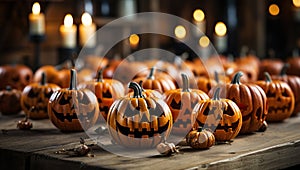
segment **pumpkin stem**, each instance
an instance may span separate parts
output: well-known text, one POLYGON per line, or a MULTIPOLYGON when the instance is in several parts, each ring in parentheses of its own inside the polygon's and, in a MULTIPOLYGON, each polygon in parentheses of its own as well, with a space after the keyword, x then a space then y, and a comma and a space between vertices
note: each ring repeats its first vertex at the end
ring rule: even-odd
POLYGON ((214 71, 214 74, 215 80, 217 83, 218 85, 219 83, 219 76, 217 71, 214 71))
POLYGON ((71 76, 69 90, 77 90, 77 84, 76 86, 77 80, 77 74, 75 69, 71 69, 70 72, 71 72, 71 76))
POLYGON ((134 98, 144 98, 144 96, 142 94, 142 89, 140 85, 138 83, 134 82, 130 82, 128 86, 129 88, 133 89, 134 92, 133 97, 134 98))
POLYGON ((231 84, 240 84, 240 79, 242 75, 243 77, 243 73, 240 71, 236 73, 233 78, 231 82, 231 84))
POLYGON ((155 71, 155 67, 152 67, 150 70, 150 72, 147 78, 147 79, 151 79, 154 80, 155 79, 154 75, 155 71))
POLYGON ((7 85, 6 87, 6 91, 12 91, 12 90, 11 86, 7 85))
POLYGON ((270 74, 268 72, 264 72, 265 78, 266 78, 266 82, 271 83, 272 81, 270 74))
POLYGON ((189 80, 186 74, 182 73, 181 75, 183 83, 182 92, 190 92, 189 85, 189 80))
POLYGON ((144 91, 145 91, 142 84, 143 84, 143 81, 141 79, 138 84, 139 84, 143 92, 144 91))
POLYGON ((290 66, 290 64, 286 63, 285 63, 282 68, 280 72, 280 76, 286 76, 287 74, 286 75, 287 70, 290 66))
POLYGON ((202 132, 202 130, 203 130, 201 126, 199 126, 197 132, 202 132))
POLYGON ((215 100, 220 100, 220 87, 218 87, 215 91, 215 92, 212 99, 215 100))
POLYGON ((43 86, 46 84, 46 76, 45 72, 42 72, 42 73, 41 77, 42 75, 41 80, 40 84, 43 86))
POLYGON ((103 82, 103 69, 99 69, 97 73, 97 82, 103 82))

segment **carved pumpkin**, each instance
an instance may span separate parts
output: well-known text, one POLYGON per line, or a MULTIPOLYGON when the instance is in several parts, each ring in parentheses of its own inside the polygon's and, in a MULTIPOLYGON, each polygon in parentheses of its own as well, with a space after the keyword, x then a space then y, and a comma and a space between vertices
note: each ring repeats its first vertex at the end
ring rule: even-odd
POLYGON ((102 70, 99 70, 97 74, 97 79, 94 81, 85 82, 80 84, 79 87, 81 89, 88 89, 95 93, 96 96, 98 101, 99 107, 100 112, 105 120, 106 121, 107 120, 107 116, 109 109, 114 101, 119 98, 124 96, 125 90, 122 83, 117 80, 111 79, 104 79, 103 77, 102 70))
POLYGON ((7 85, 8 86, 11 86, 12 89, 17 89, 22 91, 25 86, 32 82, 33 75, 32 70, 28 67, 24 65, 2 65, 4 66, 0 66, 0 89, 5 89, 7 85))
MULTIPOLYGON (((234 76, 231 82, 224 86, 220 86, 220 95, 235 102, 241 110, 243 123, 242 122, 242 127, 239 134, 251 133, 256 131, 262 126, 263 122, 266 118, 267 113, 267 100, 266 95, 262 88, 257 85, 248 83, 244 84, 240 83, 240 79, 243 74, 242 72, 237 72, 234 76)), ((212 97, 216 89, 214 88, 209 92, 209 96, 212 97)))
POLYGON ((207 149, 211 147, 215 144, 215 137, 211 131, 207 130, 201 130, 203 129, 199 127, 198 130, 194 130, 188 133, 186 137, 186 141, 188 145, 195 149, 207 149))
POLYGON ((155 69, 156 68, 152 67, 149 74, 147 78, 143 78, 143 77, 135 79, 133 80, 136 82, 144 81, 143 82, 143 88, 146 89, 150 89, 159 91, 160 93, 164 93, 164 92, 169 90, 176 89, 176 85, 174 83, 172 79, 166 76, 157 76, 157 77, 153 74, 155 74, 155 69))
POLYGON ((107 121, 109 132, 113 140, 118 144, 125 147, 138 148, 151 148, 155 147, 161 142, 168 137, 172 127, 173 121, 171 112, 166 103, 161 99, 143 96, 142 92, 142 88, 135 82, 129 82, 129 88, 133 89, 134 93, 132 97, 124 97, 116 100, 111 107, 108 114, 107 121))
POLYGON ((295 99, 294 100, 294 95, 291 89, 288 84, 282 81, 278 80, 272 80, 270 76, 266 71, 265 74, 266 80, 264 81, 257 81, 256 84, 260 86, 265 92, 267 97, 268 103, 268 114, 266 120, 269 121, 281 121, 291 116, 292 113, 294 109, 295 99))
POLYGON ((195 107, 193 111, 192 117, 195 121, 195 127, 205 127, 210 129, 214 131, 214 135, 217 141, 229 141, 236 137, 240 131, 242 124, 242 116, 239 108, 232 100, 226 99, 220 99, 219 94, 220 88, 217 88, 214 95, 212 99, 200 101, 195 107))
POLYGON ((89 128, 94 125, 98 118, 99 114, 99 109, 98 102, 96 97, 92 91, 86 89, 82 89, 78 90, 76 86, 76 71, 72 68, 71 73, 70 87, 68 88, 58 90, 54 92, 51 96, 49 100, 48 107, 48 114, 51 121, 57 128, 63 131, 81 131, 89 128))
POLYGON ((274 80, 280 80, 288 84, 293 92, 295 99, 295 103, 294 110, 292 114, 292 116, 296 116, 300 111, 300 77, 291 75, 287 75, 286 72, 289 66, 288 64, 285 64, 282 69, 280 73, 280 75, 273 75, 271 78, 274 80))
POLYGON ((191 129, 194 123, 195 122, 191 122, 191 115, 194 108, 197 103, 202 100, 209 99, 208 95, 202 91, 197 89, 191 89, 189 88, 189 84, 188 77, 184 74, 182 74, 182 77, 183 85, 182 89, 170 90, 164 93, 164 99, 165 101, 168 105, 172 113, 173 118, 174 122, 172 133, 177 134, 187 134, 191 129))
POLYGON ((55 91, 60 89, 60 87, 55 84, 50 83, 46 83, 46 76, 44 72, 40 83, 32 83, 26 86, 23 91, 22 93, 21 100, 21 105, 23 110, 29 119, 43 119, 48 118, 48 110, 47 112, 48 103, 49 99, 53 93, 55 91), (34 106, 34 109, 31 109, 32 106, 34 106))
POLYGON ((6 90, 1 90, 0 93, 0 112, 4 115, 11 115, 19 113, 22 110, 21 107, 20 103, 21 97, 22 92, 19 90, 15 89, 11 89, 11 87, 7 85, 6 90))

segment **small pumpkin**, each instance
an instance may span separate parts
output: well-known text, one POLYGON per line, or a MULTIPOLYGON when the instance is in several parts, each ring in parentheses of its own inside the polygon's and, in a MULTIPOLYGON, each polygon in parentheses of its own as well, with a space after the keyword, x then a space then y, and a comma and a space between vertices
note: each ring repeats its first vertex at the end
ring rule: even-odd
POLYGON ((177 134, 186 134, 191 130, 194 123, 195 122, 191 122, 191 115, 194 108, 197 103, 202 100, 209 99, 208 95, 204 92, 200 90, 196 89, 190 89, 189 86, 189 80, 186 74, 181 74, 182 78, 183 85, 182 89, 178 89, 166 91, 164 94, 164 99, 165 101, 168 105, 171 110, 174 122, 172 133, 177 134))
POLYGON ((42 78, 40 83, 32 83, 26 86, 23 91, 22 93, 21 100, 21 105, 23 110, 29 119, 43 119, 48 118, 48 103, 49 99, 53 93, 55 91, 61 89, 58 85, 46 82, 46 74, 42 72, 42 78), (35 107, 32 111, 31 107, 33 106, 35 107))
POLYGON ((235 138, 239 133, 242 126, 242 117, 241 112, 239 108, 232 100, 226 99, 220 99, 219 92, 221 88, 217 88, 212 99, 204 100, 200 101, 195 107, 193 111, 192 118, 195 123, 195 127, 204 127, 208 128, 212 131, 214 131, 214 135, 217 141, 229 141, 235 138))
POLYGON ((269 121, 282 121, 287 118, 290 117, 294 109, 295 101, 294 95, 291 89, 288 84, 282 81, 278 80, 272 80, 270 75, 266 72, 265 71, 265 76, 266 80, 264 81, 257 81, 256 84, 260 86, 265 92, 267 97, 268 103, 268 114, 266 120, 269 121))
POLYGON ((49 100, 48 107, 48 114, 51 121, 57 128, 63 131, 82 131, 91 127, 95 124, 98 118, 99 114, 99 108, 97 99, 93 92, 89 90, 85 89, 77 89, 76 82, 76 71, 72 68, 70 72, 71 77, 70 82, 70 87, 58 90, 54 92, 51 96, 49 100))
POLYGON ((138 82, 143 81, 143 88, 146 89, 150 89, 160 91, 158 92, 163 93, 166 91, 176 89, 176 85, 174 83, 172 79, 167 76, 155 76, 155 67, 152 67, 148 76, 149 77, 145 77, 147 78, 142 77, 132 80, 134 81, 138 83, 138 82))
POLYGON ((295 103, 294 110, 292 114, 292 116, 296 116, 300 111, 300 77, 292 75, 287 75, 286 72, 289 67, 289 64, 284 64, 281 71, 279 75, 274 75, 270 77, 274 80, 279 80, 287 83, 290 87, 294 94, 295 99, 295 103))
POLYGON ((298 57, 291 57, 287 59, 287 63, 290 65, 288 69, 287 70, 287 74, 289 75, 293 75, 300 76, 300 56, 296 56, 298 57))
POLYGON ((32 70, 28 67, 24 65, 20 65, 16 64, 18 65, 6 65, 0 66, 0 90, 6 88, 6 86, 11 86, 13 90, 14 89, 17 89, 22 91, 25 86, 32 82, 33 74, 32 70))
POLYGON ((173 120, 171 112, 167 105, 162 99, 150 97, 145 97, 142 93, 142 88, 135 82, 130 82, 128 87, 133 89, 134 93, 132 97, 125 97, 117 99, 112 105, 109 111, 107 119, 107 123, 109 132, 114 142, 120 145, 125 147, 136 148, 154 148, 165 139, 169 136, 173 124, 173 120))
MULTIPOLYGON (((242 84, 239 79, 243 76, 243 72, 237 72, 232 79, 231 83, 228 83, 224 86, 220 86, 220 95, 235 102, 241 111, 242 115, 242 121, 243 119, 242 127, 240 131, 240 134, 252 133, 258 130, 262 125, 265 119, 268 112, 267 107, 267 98, 265 93, 262 88, 255 84, 250 84, 248 83, 242 84)), ((215 92, 216 88, 214 88, 208 93, 211 98, 215 92)))
POLYGON ((261 60, 259 69, 259 73, 258 80, 263 80, 265 76, 264 77, 264 72, 267 72, 272 75, 276 75, 280 74, 281 70, 284 65, 283 61, 279 59, 263 59, 265 60, 261 60))
POLYGON ((5 90, 1 90, 0 93, 0 112, 4 115, 13 115, 19 113, 22 109, 20 104, 21 96, 22 92, 21 91, 16 89, 12 89, 11 86, 7 86, 5 90))
POLYGON ((214 79, 205 77, 199 77, 196 79, 197 83, 198 89, 203 91, 208 94, 208 93, 211 89, 212 87, 216 86, 221 83, 222 84, 229 82, 230 82, 229 78, 225 76, 225 75, 221 77, 221 80, 219 74, 216 70, 215 72, 214 77, 214 79))
POLYGON ((105 120, 106 121, 107 120, 107 116, 109 109, 114 101, 119 98, 124 96, 125 90, 122 83, 117 80, 105 78, 104 80, 103 75, 103 71, 104 70, 100 69, 97 74, 97 79, 93 81, 84 82, 79 85, 79 89, 88 89, 92 91, 96 96, 98 101, 99 107, 100 112, 105 120))
POLYGON ((186 137, 186 143, 190 146, 195 149, 208 149, 214 145, 215 143, 215 137, 211 131, 204 129, 204 130, 200 127, 196 130, 194 130, 188 133, 186 137))

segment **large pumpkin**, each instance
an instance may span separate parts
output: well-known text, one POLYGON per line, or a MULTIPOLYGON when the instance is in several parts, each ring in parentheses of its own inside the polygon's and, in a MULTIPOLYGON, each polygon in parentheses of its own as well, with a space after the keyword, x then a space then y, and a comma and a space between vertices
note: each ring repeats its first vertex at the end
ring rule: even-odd
POLYGON ((100 69, 97 74, 97 78, 96 80, 82 83, 79 85, 79 88, 84 89, 88 89, 95 93, 96 96, 98 101, 99 107, 100 112, 105 120, 107 119, 107 116, 109 109, 114 101, 119 98, 124 96, 125 90, 122 83, 117 80, 111 79, 105 79, 103 78, 102 69, 100 69))
MULTIPOLYGON (((256 131, 262 126, 267 114, 267 100, 266 95, 262 88, 257 85, 248 83, 242 84, 240 81, 240 79, 243 74, 242 72, 237 72, 234 76, 231 82, 223 86, 219 86, 221 87, 220 91, 220 95, 225 98, 229 99, 236 103, 240 109, 242 114, 242 121, 243 119, 242 127, 239 134, 251 133, 256 131)), ((216 89, 215 87, 209 92, 209 96, 212 97, 216 89)))
POLYGON ((217 88, 214 95, 212 99, 204 100, 200 101, 195 107, 193 111, 192 117, 195 122, 195 128, 202 127, 208 128, 214 131, 214 135, 217 141, 229 141, 236 137, 240 131, 242 124, 242 117, 241 112, 239 108, 232 100, 226 99, 220 99, 219 92, 221 88, 217 88))
POLYGON ((54 92, 51 96, 49 100, 48 107, 48 114, 51 121, 57 128, 63 131, 81 131, 89 128, 94 125, 98 118, 99 114, 99 109, 98 102, 96 97, 92 91, 86 89, 82 89, 78 90, 76 86, 76 71, 72 68, 71 73, 70 87, 58 90, 54 92))
POLYGON ((44 72, 40 83, 32 83, 26 86, 22 92, 21 103, 22 108, 28 118, 33 119, 41 119, 48 118, 48 112, 47 110, 49 98, 50 98, 54 91, 61 89, 58 85, 46 82, 46 75, 44 72), (34 109, 32 109, 32 106, 34 106, 34 109))
POLYGON ((129 88, 133 89, 134 93, 132 97, 124 97, 116 100, 111 107, 107 119, 108 129, 113 140, 118 144, 125 147, 138 148, 151 148, 155 147, 161 142, 168 137, 172 127, 173 121, 171 112, 166 103, 161 99, 143 96, 142 92, 142 88, 135 82, 129 82, 129 88))
POLYGON ((202 100, 209 99, 208 95, 204 92, 200 90, 196 89, 190 89, 189 87, 189 83, 188 78, 186 74, 182 74, 182 79, 183 85, 182 89, 178 89, 166 91, 164 94, 164 99, 165 101, 168 105, 171 110, 174 122, 172 133, 177 134, 184 134, 186 135, 192 128, 194 122, 191 122, 191 115, 194 108, 197 103, 202 100))
POLYGON ((6 86, 11 86, 12 89, 17 89, 22 91, 25 86, 32 82, 33 74, 32 70, 28 67, 24 65, 2 65, 4 66, 0 66, 0 90, 6 88, 6 86))
POLYGON ((292 114, 292 116, 296 116, 300 111, 300 77, 292 75, 287 75, 286 72, 287 68, 288 70, 289 65, 287 64, 285 64, 282 69, 279 75, 273 75, 271 78, 274 80, 280 80, 286 82, 290 87, 294 94, 295 99, 295 103, 294 110, 292 114))
POLYGON ((257 81, 256 84, 260 86, 265 92, 267 97, 268 103, 268 114, 266 120, 269 121, 281 121, 291 116, 292 113, 294 109, 295 99, 294 100, 294 95, 291 89, 288 84, 282 81, 278 80, 272 80, 270 75, 266 72, 265 73, 266 80, 257 81))

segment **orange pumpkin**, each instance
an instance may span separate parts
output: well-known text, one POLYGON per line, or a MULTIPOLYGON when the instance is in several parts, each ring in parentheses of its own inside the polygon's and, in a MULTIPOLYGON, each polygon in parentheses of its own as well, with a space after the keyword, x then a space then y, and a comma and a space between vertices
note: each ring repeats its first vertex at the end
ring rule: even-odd
POLYGON ((63 131, 82 131, 91 127, 95 124, 98 118, 99 114, 99 108, 97 99, 93 92, 89 90, 85 89, 77 89, 76 82, 76 72, 73 68, 70 73, 71 75, 70 84, 69 88, 66 88, 55 91, 51 96, 49 100, 48 107, 48 114, 51 121, 57 128, 63 131))
POLYGON ((195 128, 201 127, 205 127, 211 129, 211 131, 214 131, 214 135, 217 141, 229 141, 236 137, 240 131, 242 124, 242 117, 241 112, 239 108, 232 100, 226 99, 220 99, 219 92, 221 88, 217 88, 214 95, 212 99, 204 100, 200 101, 195 107, 193 111, 192 117, 195 123, 195 128))
POLYGON ((0 93, 0 112, 4 115, 13 115, 19 113, 22 109, 20 104, 21 96, 22 92, 20 90, 14 89, 13 89, 9 86, 7 86, 5 90, 1 90, 0 93))
POLYGON ((13 89, 17 89, 22 91, 25 86, 32 82, 33 74, 32 70, 28 67, 24 65, 2 65, 4 66, 0 66, 0 90, 5 89, 6 89, 6 86, 10 86, 13 89))
POLYGON ((278 80, 272 80, 270 75, 266 72, 265 73, 266 80, 257 81, 256 84, 260 86, 265 92, 267 97, 268 105, 268 114, 266 120, 269 121, 281 121, 291 116, 292 113, 294 109, 295 101, 294 95, 291 89, 288 84, 282 81, 278 80))
POLYGON ((79 85, 79 89, 88 89, 92 91, 96 96, 98 101, 99 107, 100 112, 105 120, 106 121, 107 120, 107 116, 109 109, 114 101, 119 98, 124 96, 125 90, 122 83, 117 80, 111 79, 104 79, 103 77, 102 70, 99 70, 97 74, 97 79, 93 81, 84 82, 79 85))
POLYGON ((172 131, 175 134, 187 134, 191 129, 194 123, 195 122, 191 122, 191 115, 194 108, 197 103, 202 100, 209 99, 209 98, 206 93, 200 90, 196 89, 190 89, 189 87, 189 83, 188 78, 186 74, 180 74, 182 75, 182 79, 183 85, 182 89, 178 89, 166 91, 164 94, 164 99, 165 101, 168 105, 171 110, 173 117, 174 123, 172 131))
POLYGON ((194 130, 188 133, 186 137, 186 141, 188 145, 195 149, 208 149, 214 145, 215 143, 215 137, 211 131, 204 129, 203 131, 200 127, 196 130, 194 130))

